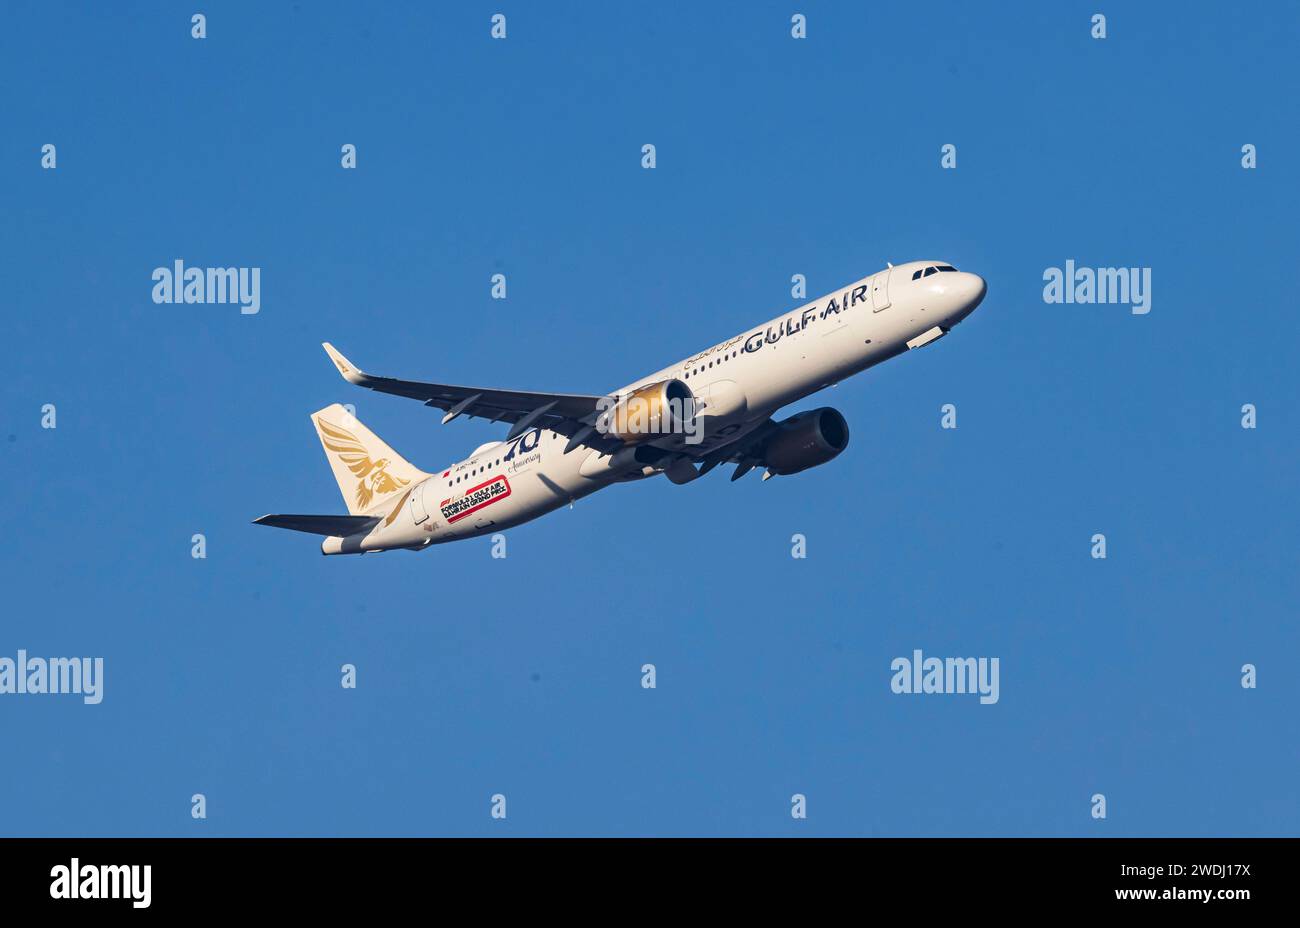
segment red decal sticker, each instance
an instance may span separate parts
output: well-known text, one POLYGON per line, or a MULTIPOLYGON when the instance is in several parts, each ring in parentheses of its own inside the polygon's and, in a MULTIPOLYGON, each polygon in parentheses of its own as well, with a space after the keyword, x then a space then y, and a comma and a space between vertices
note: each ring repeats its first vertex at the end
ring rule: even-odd
POLYGON ((444 500, 440 505, 440 510, 449 525, 491 504, 509 496, 512 490, 505 476, 498 476, 467 490, 459 498, 444 500))

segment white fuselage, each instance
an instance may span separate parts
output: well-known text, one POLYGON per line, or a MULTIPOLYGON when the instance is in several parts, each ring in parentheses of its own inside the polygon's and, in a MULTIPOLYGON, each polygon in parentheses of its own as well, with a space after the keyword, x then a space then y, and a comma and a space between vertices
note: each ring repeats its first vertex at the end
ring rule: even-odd
MULTIPOLYGON (((685 448, 694 457, 734 442, 764 423, 776 410, 881 362, 940 337, 974 310, 984 296, 985 282, 976 275, 952 270, 941 262, 913 262, 880 271, 625 386, 611 395, 624 395, 640 387, 674 378, 682 380, 703 403, 701 441, 691 444, 680 434, 652 443, 665 448, 685 448), (913 279, 914 273, 939 266, 950 269, 913 279)), ((402 507, 363 538, 326 539, 325 553, 420 547, 490 533, 526 522, 614 483, 657 472, 639 465, 612 467, 609 456, 584 446, 563 454, 568 437, 545 428, 531 428, 512 440, 483 446, 470 457, 439 472, 414 487, 402 507)))

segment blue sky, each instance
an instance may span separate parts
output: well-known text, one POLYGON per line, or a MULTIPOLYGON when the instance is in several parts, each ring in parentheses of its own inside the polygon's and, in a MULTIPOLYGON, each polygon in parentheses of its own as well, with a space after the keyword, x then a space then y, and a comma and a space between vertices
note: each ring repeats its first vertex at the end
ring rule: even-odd
POLYGON ((208 39, 190 39, 190 6, 9 3, 0 22, 4 457, 0 655, 103 656, 104 698, 1 696, 0 834, 34 835, 1273 835, 1298 833, 1298 451, 1295 285, 1297 7, 1277 4, 1029 3, 793 4, 394 4, 207 4, 208 39), (791 308, 790 275, 806 274, 810 296, 917 257, 946 259, 989 280, 986 303, 948 339, 868 372, 790 410, 831 403, 848 417, 853 439, 840 459, 793 478, 620 486, 508 533, 508 558, 492 560, 489 540, 362 558, 322 558, 312 537, 249 525, 262 513, 343 511, 307 413, 340 401, 414 463, 434 470, 505 431, 477 420, 440 427, 436 411, 343 384, 318 345, 327 338, 367 369, 414 379, 599 394, 791 308), (928 655, 999 657, 1001 700, 891 694, 889 662, 918 648, 928 655), (262 309, 153 304, 151 271, 173 262, 261 267, 262 309), (1043 303, 1042 272, 1065 263, 1152 268, 1152 309, 1043 303), (490 300, 492 274, 507 274, 508 300, 490 300), (789 38, 794 11, 808 15, 808 39, 789 38), (791 794, 808 796, 808 820, 790 818, 791 794), (358 689, 340 688, 340 664, 357 665, 358 689), (507 795, 507 820, 489 818, 491 794, 507 795), (1089 17, 1107 13, 1108 38, 1091 39, 1089 17), (508 39, 488 37, 496 11, 508 15, 508 39), (943 403, 957 405, 958 429, 938 427, 943 403), (1089 557, 1093 533, 1107 534, 1108 559, 1089 557), (342 144, 357 145, 358 169, 340 169, 342 144), (1258 429, 1240 428, 1242 404, 1257 405, 1258 429), (939 168, 943 144, 957 145, 957 170, 939 168), (192 533, 207 535, 207 559, 190 558, 192 533), (657 169, 640 169, 642 144, 657 145, 657 169), (207 796, 208 819, 190 818, 192 794, 207 796), (1093 793, 1107 796, 1107 820, 1089 816, 1093 793), (1241 169, 1244 143, 1258 146, 1258 169, 1241 169), (57 145, 57 169, 40 169, 43 144, 57 145), (792 534, 807 536, 808 558, 790 558, 792 534), (640 688, 644 662, 657 665, 657 689, 640 688), (1246 662, 1258 665, 1258 689, 1239 685, 1246 662), (57 429, 40 428, 45 403, 57 406, 57 429))

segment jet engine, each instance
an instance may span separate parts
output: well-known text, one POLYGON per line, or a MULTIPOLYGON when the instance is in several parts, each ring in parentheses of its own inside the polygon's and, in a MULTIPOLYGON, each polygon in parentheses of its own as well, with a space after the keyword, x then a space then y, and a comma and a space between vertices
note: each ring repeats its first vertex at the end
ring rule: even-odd
POLYGON ((690 388, 681 380, 671 379, 641 387, 624 397, 601 417, 598 429, 628 444, 637 444, 685 431, 684 424, 695 417, 695 400, 690 388))
POLYGON ((800 413, 778 424, 775 432, 763 445, 763 461, 771 475, 790 475, 827 462, 842 452, 848 444, 849 434, 847 423, 842 414, 833 408, 825 407, 800 413))

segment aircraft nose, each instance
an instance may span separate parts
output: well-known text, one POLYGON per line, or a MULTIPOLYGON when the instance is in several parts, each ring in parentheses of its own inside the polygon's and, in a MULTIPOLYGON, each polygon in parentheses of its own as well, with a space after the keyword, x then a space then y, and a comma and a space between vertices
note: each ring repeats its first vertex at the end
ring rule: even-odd
POLYGON ((974 311, 980 304, 986 295, 987 287, 985 280, 977 274, 966 272, 959 272, 959 278, 954 283, 953 292, 957 305, 955 306, 956 318, 959 321, 974 311))

